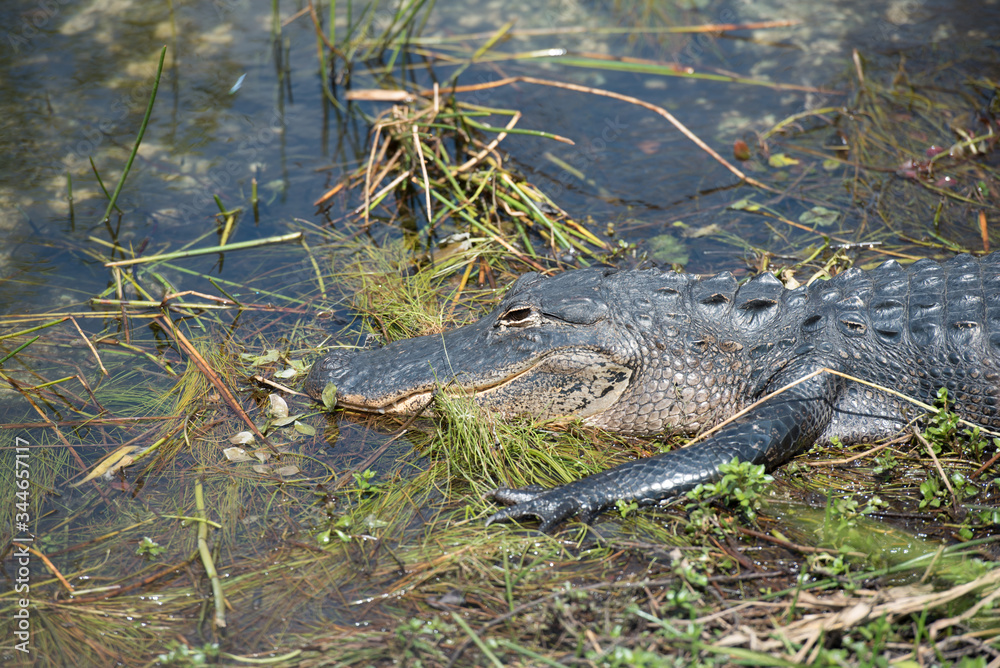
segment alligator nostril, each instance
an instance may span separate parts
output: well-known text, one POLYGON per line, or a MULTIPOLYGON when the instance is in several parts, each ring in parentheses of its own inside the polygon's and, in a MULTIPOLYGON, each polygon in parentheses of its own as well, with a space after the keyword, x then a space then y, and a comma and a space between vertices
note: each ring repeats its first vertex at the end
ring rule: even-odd
POLYGON ((333 353, 315 362, 306 379, 303 386, 304 391, 318 401, 326 384, 331 382, 337 385, 350 376, 354 366, 353 359, 357 356, 358 352, 354 350, 341 350, 333 353))
POLYGON ((339 357, 328 357, 323 359, 321 363, 323 369, 329 371, 340 369, 344 367, 343 359, 339 357))

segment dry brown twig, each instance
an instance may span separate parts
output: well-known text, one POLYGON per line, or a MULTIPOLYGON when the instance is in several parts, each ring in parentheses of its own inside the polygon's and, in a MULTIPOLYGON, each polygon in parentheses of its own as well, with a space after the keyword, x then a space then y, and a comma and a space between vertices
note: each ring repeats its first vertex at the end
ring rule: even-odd
MULTIPOLYGON (((772 192, 779 192, 748 176, 731 164, 693 133, 675 117, 663 108, 636 98, 611 91, 574 84, 525 76, 515 76, 492 82, 465 86, 456 86, 451 89, 452 93, 463 92, 472 92, 519 83, 526 83, 557 88, 612 98, 642 107, 663 117, 685 136, 741 180, 750 185, 772 192)), ((423 91, 419 94, 426 97, 433 91, 423 91)))

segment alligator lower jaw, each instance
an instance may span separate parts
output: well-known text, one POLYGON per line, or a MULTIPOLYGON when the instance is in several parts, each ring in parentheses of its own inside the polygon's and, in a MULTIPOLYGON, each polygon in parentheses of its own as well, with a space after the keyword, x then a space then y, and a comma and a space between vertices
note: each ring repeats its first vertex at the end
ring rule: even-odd
POLYGON ((349 411, 371 413, 382 415, 413 415, 425 409, 432 401, 434 393, 429 391, 422 391, 393 401, 383 405, 371 405, 356 401, 352 401, 350 397, 338 397, 336 406, 349 411))
POLYGON ((469 398, 492 411, 510 416, 527 415, 548 419, 572 416, 586 418, 600 415, 616 404, 631 382, 633 371, 598 351, 572 350, 539 357, 526 362, 521 368, 477 385, 462 385, 456 382, 419 386, 408 392, 373 400, 371 394, 345 393, 338 398, 338 406, 348 410, 387 415, 411 415, 421 412, 431 404, 435 395, 459 398, 469 398))

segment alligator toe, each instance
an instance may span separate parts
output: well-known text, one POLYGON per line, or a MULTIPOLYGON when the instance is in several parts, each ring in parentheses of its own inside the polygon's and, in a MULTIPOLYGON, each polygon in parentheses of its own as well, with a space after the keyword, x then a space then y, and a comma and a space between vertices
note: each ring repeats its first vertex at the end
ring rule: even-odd
POLYGON ((534 484, 519 488, 508 488, 504 487, 493 490, 487 496, 506 506, 512 506, 530 501, 536 498, 546 491, 545 488, 537 484, 534 484))
POLYGON ((511 502, 515 504, 490 516, 486 521, 487 526, 495 522, 523 519, 529 517, 534 517, 540 520, 539 531, 547 532, 568 518, 577 515, 584 519, 588 520, 596 515, 598 510, 566 493, 563 488, 545 489, 535 485, 527 487, 518 489, 500 488, 490 494, 494 499, 502 503, 511 502))

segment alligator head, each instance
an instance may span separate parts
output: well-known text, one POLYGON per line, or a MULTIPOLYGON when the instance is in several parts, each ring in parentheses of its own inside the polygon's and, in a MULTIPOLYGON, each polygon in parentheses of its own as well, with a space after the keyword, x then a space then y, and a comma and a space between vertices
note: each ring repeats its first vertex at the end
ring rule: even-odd
POLYGON ((467 395, 486 408, 508 415, 526 414, 546 418, 569 416, 587 418, 595 424, 627 393, 639 362, 636 342, 623 334, 615 322, 617 310, 602 285, 614 270, 586 269, 546 278, 532 272, 519 278, 499 305, 487 316, 473 324, 449 332, 394 342, 378 349, 338 352, 315 363, 305 383, 305 391, 318 400, 329 382, 337 387, 337 405, 349 410, 387 414, 412 414, 431 403, 434 392, 467 395))

